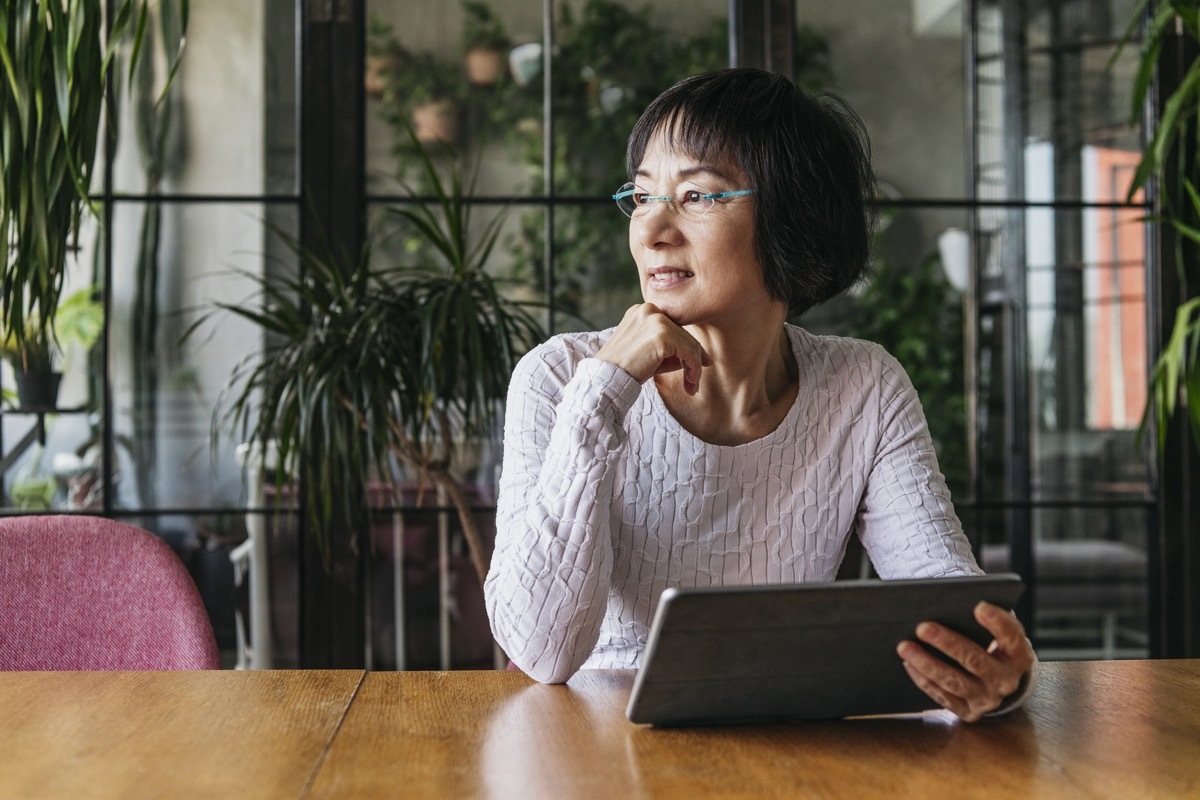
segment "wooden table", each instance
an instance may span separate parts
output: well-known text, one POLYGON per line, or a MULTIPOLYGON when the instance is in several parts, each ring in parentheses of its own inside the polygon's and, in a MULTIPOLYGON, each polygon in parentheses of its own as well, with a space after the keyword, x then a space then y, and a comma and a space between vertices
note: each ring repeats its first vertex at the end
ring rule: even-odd
POLYGON ((187 798, 302 798, 362 680, 362 671, 214 671, 210 672, 0 672, 0 799, 51 798, 58 800, 87 800, 91 798, 124 798, 176 800, 187 798))
POLYGON ((583 671, 566 686, 540 686, 517 672, 442 672, 0 673, 0 794, 1 798, 295 798, 456 797, 527 798, 747 797, 1152 798, 1200 797, 1200 661, 1046 662, 1037 691, 1021 711, 974 725, 959 724, 946 714, 771 726, 662 730, 630 725, 622 715, 633 680, 630 672, 583 671))

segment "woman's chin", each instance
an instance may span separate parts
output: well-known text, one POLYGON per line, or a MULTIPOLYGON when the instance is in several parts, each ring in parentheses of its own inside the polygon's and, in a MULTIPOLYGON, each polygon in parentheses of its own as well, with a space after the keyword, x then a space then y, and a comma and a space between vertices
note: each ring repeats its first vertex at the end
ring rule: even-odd
POLYGON ((643 301, 652 304, 663 314, 676 324, 681 326, 687 324, 687 304, 677 297, 673 297, 667 292, 643 289, 643 301))

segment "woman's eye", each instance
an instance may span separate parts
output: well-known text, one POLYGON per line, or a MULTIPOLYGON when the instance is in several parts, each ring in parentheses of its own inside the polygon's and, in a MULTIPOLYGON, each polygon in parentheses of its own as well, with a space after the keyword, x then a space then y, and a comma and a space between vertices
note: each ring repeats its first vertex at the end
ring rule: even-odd
POLYGON ((700 202, 703 196, 703 193, 697 190, 686 190, 682 196, 682 200, 683 204, 700 202))
POLYGON ((632 196, 633 201, 635 205, 640 206, 645 205, 648 193, 642 192, 635 192, 632 196))

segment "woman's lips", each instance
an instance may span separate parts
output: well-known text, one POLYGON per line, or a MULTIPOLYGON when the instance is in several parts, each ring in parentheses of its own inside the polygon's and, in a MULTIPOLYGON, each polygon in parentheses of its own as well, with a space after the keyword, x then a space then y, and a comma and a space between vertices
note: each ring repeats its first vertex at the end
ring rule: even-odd
POLYGON ((694 273, 679 268, 671 267, 658 267, 648 271, 649 284, 657 288, 660 288, 672 286, 694 277, 694 273))

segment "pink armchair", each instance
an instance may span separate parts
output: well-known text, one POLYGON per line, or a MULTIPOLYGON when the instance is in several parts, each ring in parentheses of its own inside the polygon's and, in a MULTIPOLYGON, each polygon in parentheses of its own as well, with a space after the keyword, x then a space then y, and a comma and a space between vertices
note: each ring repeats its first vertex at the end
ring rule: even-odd
POLYGON ((0 518, 0 670, 142 670, 219 668, 220 662, 212 628, 194 583, 177 555, 160 539, 134 526, 99 517, 62 515, 0 518))

